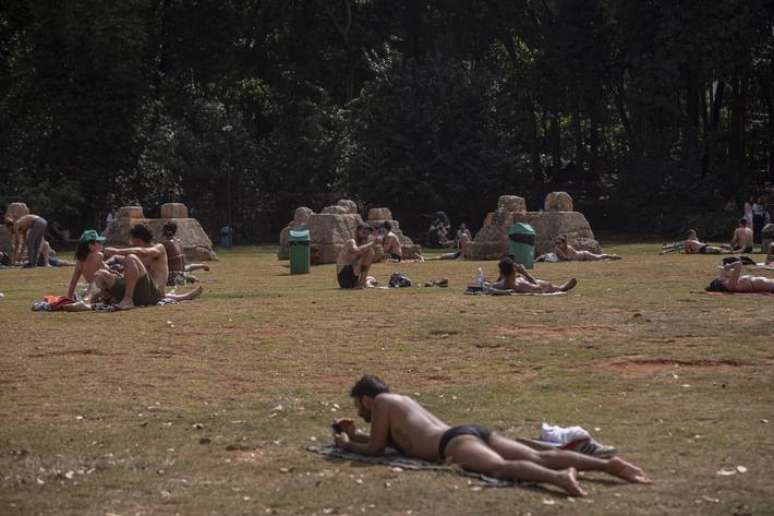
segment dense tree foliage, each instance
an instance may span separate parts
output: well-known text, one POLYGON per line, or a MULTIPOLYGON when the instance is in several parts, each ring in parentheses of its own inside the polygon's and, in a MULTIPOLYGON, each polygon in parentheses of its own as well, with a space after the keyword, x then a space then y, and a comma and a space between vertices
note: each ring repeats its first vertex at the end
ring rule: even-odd
POLYGON ((5 0, 0 6, 0 204, 21 198, 41 213, 73 227, 97 223, 110 208, 138 201, 150 212, 163 200, 185 201, 210 231, 231 220, 243 241, 272 237, 298 204, 318 207, 344 193, 368 206, 387 204, 410 227, 422 223, 421 214, 445 208, 455 220, 476 224, 500 193, 520 193, 536 208, 547 190, 567 188, 596 224, 618 229, 671 230, 741 199, 774 178, 774 8, 764 0, 685 1, 663 0, 300 0, 150 0, 43 2, 5 0))

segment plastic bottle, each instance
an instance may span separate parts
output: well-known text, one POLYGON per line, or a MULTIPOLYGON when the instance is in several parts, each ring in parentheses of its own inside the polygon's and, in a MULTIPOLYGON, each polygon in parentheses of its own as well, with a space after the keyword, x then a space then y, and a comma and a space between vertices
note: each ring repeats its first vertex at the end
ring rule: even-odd
POLYGON ((485 281, 485 276, 483 270, 479 267, 476 274, 474 282, 475 286, 482 289, 485 285, 486 279, 485 281))

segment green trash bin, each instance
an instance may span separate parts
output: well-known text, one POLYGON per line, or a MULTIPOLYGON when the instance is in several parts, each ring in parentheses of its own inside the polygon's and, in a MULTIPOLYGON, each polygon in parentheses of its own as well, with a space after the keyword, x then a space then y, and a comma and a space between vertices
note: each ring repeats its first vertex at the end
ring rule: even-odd
POLYGON ((290 274, 305 274, 310 272, 310 234, 309 230, 290 230, 288 236, 290 267, 290 274))
POLYGON ((508 234, 510 242, 510 253, 513 257, 514 261, 531 270, 534 266, 534 250, 536 234, 531 225, 526 223, 516 223, 509 229, 508 234))

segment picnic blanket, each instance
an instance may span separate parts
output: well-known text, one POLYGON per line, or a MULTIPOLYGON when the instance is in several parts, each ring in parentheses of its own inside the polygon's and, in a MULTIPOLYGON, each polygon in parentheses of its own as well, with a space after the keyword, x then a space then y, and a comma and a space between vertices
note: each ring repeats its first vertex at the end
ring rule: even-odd
POLYGON ((383 465, 406 470, 425 470, 450 472, 475 479, 484 487, 509 487, 514 485, 513 481, 499 479, 467 471, 462 468, 413 458, 402 455, 397 450, 388 447, 383 456, 374 457, 343 450, 331 445, 315 446, 311 445, 306 447, 307 451, 330 457, 377 465, 383 465))

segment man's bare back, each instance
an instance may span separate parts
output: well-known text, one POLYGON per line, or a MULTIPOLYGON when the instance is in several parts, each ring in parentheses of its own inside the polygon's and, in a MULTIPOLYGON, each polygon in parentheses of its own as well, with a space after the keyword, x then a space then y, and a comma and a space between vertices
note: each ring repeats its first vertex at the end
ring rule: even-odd
POLYGON ((735 250, 743 250, 752 249, 754 245, 754 239, 753 232, 750 228, 746 227, 740 227, 735 230, 731 244, 735 250))
POLYGON ((394 233, 390 231, 384 237, 383 244, 383 251, 385 255, 391 255, 399 257, 402 257, 402 249, 398 237, 394 233))
POLYGON ((446 457, 468 470, 501 478, 542 482, 554 485, 574 496, 583 496, 587 493, 581 488, 576 476, 576 470, 603 471, 629 482, 645 483, 651 482, 641 469, 619 458, 600 459, 564 450, 538 451, 477 425, 450 427, 408 396, 392 394, 386 384, 376 376, 366 375, 355 384, 350 393, 361 417, 371 424, 370 433, 358 431, 351 420, 338 420, 334 422, 334 439, 336 446, 352 452, 375 456, 382 455, 387 446, 395 446, 405 455, 428 460, 435 460, 446 457))

